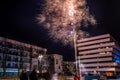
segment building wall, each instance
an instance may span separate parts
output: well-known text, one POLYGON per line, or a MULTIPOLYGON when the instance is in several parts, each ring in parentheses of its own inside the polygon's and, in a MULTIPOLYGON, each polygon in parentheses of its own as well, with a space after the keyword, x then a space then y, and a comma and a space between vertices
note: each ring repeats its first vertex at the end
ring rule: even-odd
POLYGON ((45 50, 46 52, 46 49, 33 45, 27 44, 28 43, 24 43, 17 41, 13 40, 2 37, 0 37, 0 76, 7 75, 7 76, 10 75, 10 76, 13 75, 18 75, 21 71, 23 69, 27 71, 30 71, 32 68, 32 58, 38 57, 37 56, 38 54, 42 54, 45 50))
MULTIPOLYGON (((117 43, 110 34, 104 34, 106 35, 94 36, 96 37, 85 38, 81 40, 78 40, 77 42, 78 56, 79 54, 80 63, 84 66, 85 70, 85 72, 92 73, 103 73, 108 74, 106 73, 113 72, 110 74, 116 74, 120 68, 118 67, 120 64, 120 51, 117 43)), ((82 68, 80 68, 81 70, 82 72, 82 68)))
POLYGON ((54 59, 54 72, 58 73, 62 73, 63 67, 62 66, 63 62, 63 58, 62 55, 54 54, 52 54, 52 55, 54 59))

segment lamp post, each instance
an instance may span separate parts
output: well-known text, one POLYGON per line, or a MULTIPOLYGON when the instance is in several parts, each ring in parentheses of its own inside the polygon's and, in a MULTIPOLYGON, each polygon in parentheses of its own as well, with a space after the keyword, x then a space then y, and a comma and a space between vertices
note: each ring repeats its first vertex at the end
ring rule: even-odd
MULTIPOLYGON (((82 66, 82 65, 80 61, 80 57, 77 52, 77 43, 76 45, 77 41, 76 43, 78 37, 76 29, 73 29, 74 33, 73 32, 74 37, 73 35, 74 42, 74 46, 75 54, 76 68, 77 73, 81 76, 82 74, 82 69, 83 71, 82 66)), ((83 32, 78 32, 79 36, 79 38, 83 38, 88 36, 90 35, 86 32, 81 31, 83 32)))
POLYGON ((80 55, 78 58, 77 49, 77 44, 76 43, 77 39, 77 35, 75 27, 73 30, 73 33, 74 31, 73 36, 74 45, 75 57, 76 69, 77 74, 81 75, 81 70, 80 59, 80 55), (79 68, 80 66, 80 70, 79 68))
POLYGON ((77 74, 78 72, 78 66, 77 59, 78 61, 77 57, 77 53, 76 40, 76 31, 77 30, 73 29, 73 37, 74 45, 75 57, 76 69, 77 74))
POLYGON ((74 52, 75 56, 74 54, 75 58, 75 65, 76 73, 80 73, 79 72, 78 60, 77 49, 77 43, 76 45, 77 37, 77 33, 75 32, 77 32, 75 28, 74 27, 72 32, 71 30, 71 34, 73 34, 73 40, 74 52))

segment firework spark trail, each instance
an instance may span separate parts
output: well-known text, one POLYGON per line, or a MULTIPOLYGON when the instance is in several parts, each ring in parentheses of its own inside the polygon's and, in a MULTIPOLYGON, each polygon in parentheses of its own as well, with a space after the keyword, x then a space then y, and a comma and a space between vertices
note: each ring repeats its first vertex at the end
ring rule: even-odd
MULTIPOLYGON (((41 14, 40 13, 38 17, 37 18, 39 23, 43 25, 45 28, 49 30, 49 33, 50 35, 55 41, 60 40, 65 44, 67 44, 73 42, 73 34, 70 32, 76 29, 80 29, 81 23, 83 21, 85 26, 89 25, 88 24, 89 21, 91 24, 95 24, 96 22, 93 16, 89 14, 89 10, 86 6, 86 1, 84 0, 44 0, 47 2, 43 5, 45 5, 44 9, 41 14)), ((79 33, 78 34, 79 36, 79 33)))

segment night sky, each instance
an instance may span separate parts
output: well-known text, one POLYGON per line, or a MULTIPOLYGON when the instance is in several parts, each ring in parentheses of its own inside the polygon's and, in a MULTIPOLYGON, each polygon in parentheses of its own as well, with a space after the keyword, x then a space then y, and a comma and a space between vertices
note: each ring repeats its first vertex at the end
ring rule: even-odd
MULTIPOLYGON (((70 61, 74 60, 74 50, 72 47, 68 46, 63 46, 61 42, 56 43, 50 38, 49 37, 46 30, 36 22, 36 18, 38 14, 41 10, 42 9, 41 4, 45 1, 43 0, 4 0, 4 2, 1 2, 0 9, 0 35, 1 37, 5 37, 11 39, 35 45, 45 48, 49 49, 48 50, 47 54, 50 54, 55 53, 63 55, 65 61, 66 60, 70 61)), ((89 32, 91 36, 99 35, 101 34, 110 33, 119 43, 120 41, 120 20, 120 4, 119 0, 87 0, 88 5, 90 10, 90 13, 94 15, 97 21, 97 24, 93 26, 90 26, 87 28, 82 29, 85 30, 89 32)))

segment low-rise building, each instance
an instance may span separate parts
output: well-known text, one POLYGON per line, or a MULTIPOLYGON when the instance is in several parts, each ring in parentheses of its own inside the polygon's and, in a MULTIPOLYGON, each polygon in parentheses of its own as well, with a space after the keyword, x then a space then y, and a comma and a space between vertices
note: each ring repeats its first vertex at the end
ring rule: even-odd
POLYGON ((50 66, 49 67, 49 72, 52 73, 62 73, 63 69, 63 56, 58 54, 52 54, 50 55, 49 56, 49 62, 50 66))
POLYGON ((38 69, 38 60, 36 63, 36 56, 37 58, 39 54, 43 54, 46 53, 46 50, 47 49, 43 48, 33 45, 25 43, 10 39, 2 37, 0 37, 0 76, 5 76, 3 75, 10 76, 17 75, 24 69, 25 71, 29 71, 32 70, 36 65, 38 69))

